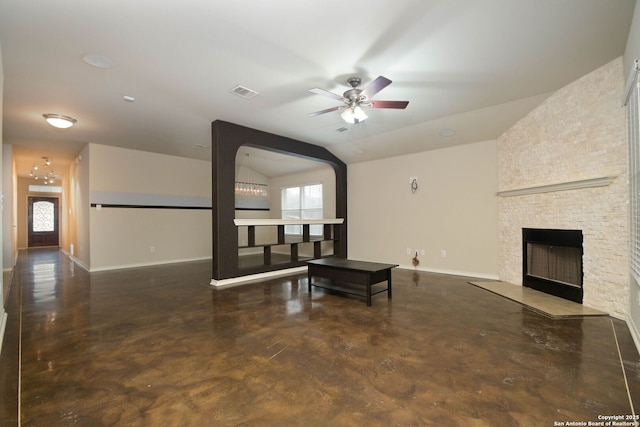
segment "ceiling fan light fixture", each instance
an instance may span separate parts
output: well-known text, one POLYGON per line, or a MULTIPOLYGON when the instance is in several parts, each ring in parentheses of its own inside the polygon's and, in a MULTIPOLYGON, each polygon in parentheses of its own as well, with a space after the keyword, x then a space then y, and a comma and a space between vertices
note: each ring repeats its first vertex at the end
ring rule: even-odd
POLYGON ((364 89, 358 89, 361 79, 354 77, 349 79, 348 84, 352 87, 341 95, 336 94, 323 89, 317 88, 310 89, 310 92, 337 100, 342 101, 345 105, 329 108, 308 114, 313 117, 323 114, 339 110, 345 110, 340 114, 344 121, 351 124, 359 123, 369 118, 361 107, 378 108, 405 109, 409 102, 407 101, 373 101, 372 99, 376 94, 393 82, 383 76, 379 76, 364 89))
POLYGON ((355 106, 349 107, 341 114, 341 116, 345 122, 352 124, 361 122, 367 119, 368 117, 364 111, 360 106, 356 105, 355 106))
POLYGON ((43 114, 43 116, 48 123, 53 126, 57 128, 64 129, 72 127, 77 121, 77 120, 71 117, 58 114, 43 114))

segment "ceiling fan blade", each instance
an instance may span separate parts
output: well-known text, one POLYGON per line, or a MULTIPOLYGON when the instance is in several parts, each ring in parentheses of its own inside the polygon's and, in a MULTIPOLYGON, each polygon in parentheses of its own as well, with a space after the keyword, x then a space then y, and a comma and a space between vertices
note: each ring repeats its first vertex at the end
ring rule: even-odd
POLYGON ((401 109, 405 109, 410 101, 371 101, 369 105, 369 107, 374 108, 386 108, 401 109))
POLYGON ((314 89, 309 89, 310 92, 323 96, 338 100, 345 102, 346 102, 345 98, 342 96, 328 91, 323 89, 317 88, 312 88, 314 89))
POLYGON ((392 83, 392 81, 382 76, 379 76, 373 81, 362 91, 360 95, 365 97, 369 101, 373 96, 392 83))
POLYGON ((338 107, 334 107, 318 111, 311 113, 308 114, 308 116, 313 117, 323 114, 339 110, 345 108, 345 106, 336 106, 338 107))

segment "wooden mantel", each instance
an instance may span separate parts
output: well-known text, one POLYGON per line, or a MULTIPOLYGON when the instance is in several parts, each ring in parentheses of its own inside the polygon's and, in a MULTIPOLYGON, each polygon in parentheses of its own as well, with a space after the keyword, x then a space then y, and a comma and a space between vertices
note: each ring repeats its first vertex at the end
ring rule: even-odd
POLYGON ((558 191, 563 191, 588 188, 608 186, 615 180, 616 176, 607 176, 605 177, 593 178, 589 179, 563 182, 554 184, 535 186, 525 188, 510 190, 500 191, 496 194, 501 197, 509 197, 553 192, 558 191))

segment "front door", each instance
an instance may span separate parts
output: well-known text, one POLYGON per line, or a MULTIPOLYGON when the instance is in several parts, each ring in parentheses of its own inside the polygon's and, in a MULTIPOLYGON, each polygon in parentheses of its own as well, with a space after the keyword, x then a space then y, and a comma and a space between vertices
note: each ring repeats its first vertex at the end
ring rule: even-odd
POLYGON ((28 197, 28 247, 49 246, 59 246, 58 210, 58 198, 36 197, 28 197))

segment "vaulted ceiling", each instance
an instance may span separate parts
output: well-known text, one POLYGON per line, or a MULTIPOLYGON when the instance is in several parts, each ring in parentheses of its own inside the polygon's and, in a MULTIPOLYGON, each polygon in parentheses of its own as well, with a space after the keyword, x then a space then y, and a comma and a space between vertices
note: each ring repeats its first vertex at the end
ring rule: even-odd
POLYGON ((255 0, 232 1, 206 0, 14 1, 0 0, 0 38, 4 76, 3 143, 13 145, 22 175, 32 158, 49 157, 68 163, 88 142, 210 160, 210 122, 219 119, 324 146, 347 163, 352 163, 496 138, 552 92, 623 54, 636 0, 327 0, 323 1, 255 0), (308 113, 339 105, 339 101, 308 92, 317 87, 340 94, 348 89, 347 78, 361 77, 363 87, 381 74, 394 82, 375 96, 380 100, 409 100, 407 109, 367 109, 368 120, 348 126, 337 111, 310 118, 308 113), (59 131, 44 123, 43 113, 59 113, 77 118, 76 126, 59 131), (83 61, 87 54, 110 60, 111 68, 98 68, 83 61), (230 92, 238 84, 259 93, 247 100, 230 92))

